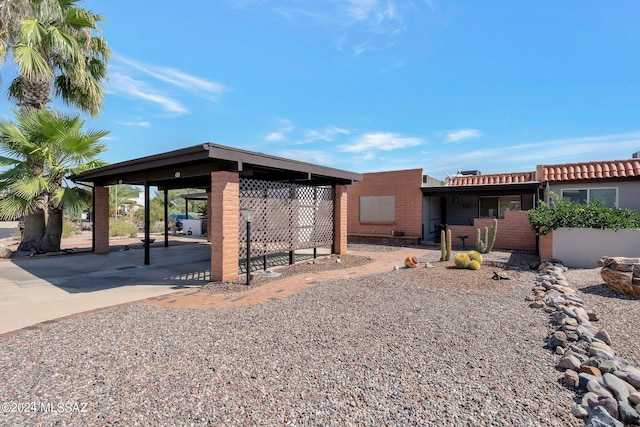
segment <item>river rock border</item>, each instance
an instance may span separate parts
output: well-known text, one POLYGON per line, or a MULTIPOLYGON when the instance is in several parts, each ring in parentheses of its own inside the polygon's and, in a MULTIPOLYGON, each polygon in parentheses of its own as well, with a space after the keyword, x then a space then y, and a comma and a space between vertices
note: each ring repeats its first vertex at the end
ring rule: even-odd
POLYGON ((552 329, 547 337, 546 346, 561 357, 557 365, 558 369, 564 372, 564 383, 582 396, 580 404, 576 404, 572 409, 572 415, 586 420, 586 427, 604 426, 621 427, 625 425, 640 425, 640 369, 631 365, 628 361, 618 356, 607 331, 594 326, 593 322, 598 322, 598 314, 593 310, 586 307, 577 290, 570 286, 564 275, 567 270, 562 264, 547 261, 540 264, 535 285, 532 289, 533 295, 526 297, 531 302, 530 307, 542 309, 549 314, 552 329))

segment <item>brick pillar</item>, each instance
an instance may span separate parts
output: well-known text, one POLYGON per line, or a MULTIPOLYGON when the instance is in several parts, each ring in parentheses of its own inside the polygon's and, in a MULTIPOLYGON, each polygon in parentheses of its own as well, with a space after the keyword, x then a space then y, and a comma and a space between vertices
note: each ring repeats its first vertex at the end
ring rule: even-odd
POLYGON ((213 241, 211 240, 213 232, 212 223, 213 212, 215 207, 212 204, 212 193, 209 191, 207 194, 207 241, 209 242, 213 241))
POLYGON ((109 254, 109 191, 108 187, 95 186, 93 194, 94 198, 93 226, 94 248, 94 252, 97 254, 109 254))
POLYGON ((211 194, 209 204, 209 211, 211 218, 209 231, 211 244, 211 281, 218 281, 238 279, 239 261, 239 176, 237 172, 218 171, 211 173, 211 194))
POLYGON ((551 231, 545 235, 539 235, 539 256, 541 260, 548 260, 553 259, 553 232, 551 231))
POLYGON ((343 185, 334 185, 335 192, 334 211, 334 243, 333 252, 336 254, 345 254, 347 251, 347 220, 348 216, 347 209, 348 203, 347 186, 343 185))

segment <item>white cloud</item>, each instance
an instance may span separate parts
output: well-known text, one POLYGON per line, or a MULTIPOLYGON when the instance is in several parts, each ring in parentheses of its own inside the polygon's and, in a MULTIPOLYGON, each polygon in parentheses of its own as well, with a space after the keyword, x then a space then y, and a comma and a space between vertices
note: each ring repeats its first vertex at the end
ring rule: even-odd
POLYGON ((457 142, 463 139, 474 138, 482 136, 481 130, 473 129, 462 129, 453 131, 447 133, 446 137, 445 142, 457 142))
POLYGON ((403 137, 396 133, 367 133, 355 139, 355 141, 351 144, 339 146, 341 151, 358 153, 374 149, 385 151, 390 151, 407 147, 422 145, 424 142, 422 139, 414 137, 403 137))
POLYGON ((120 122, 121 125, 128 126, 147 127, 148 127, 152 126, 150 122, 141 120, 142 121, 140 121, 120 122))
POLYGON ((144 82, 119 73, 112 73, 108 87, 106 91, 111 93, 123 95, 127 97, 142 99, 157 104, 167 111, 178 114, 188 113, 188 109, 178 101, 168 96, 161 93, 155 88, 144 82))
POLYGON ((324 165, 330 164, 332 160, 331 156, 325 151, 309 150, 298 150, 289 149, 285 150, 282 150, 277 153, 277 155, 285 158, 293 159, 301 161, 310 163, 314 163, 324 165))
POLYGON ((120 56, 116 56, 117 61, 143 73, 156 79, 170 84, 192 93, 211 99, 215 101, 229 89, 220 83, 193 76, 176 69, 150 64, 146 64, 120 56))
POLYGON ((339 135, 349 135, 350 131, 347 129, 341 128, 334 126, 328 126, 322 129, 314 130, 308 130, 305 135, 305 142, 324 141, 330 142, 335 140, 339 135))
POLYGON ((268 141, 273 142, 277 142, 284 141, 286 138, 283 132, 271 132, 265 139, 268 141))

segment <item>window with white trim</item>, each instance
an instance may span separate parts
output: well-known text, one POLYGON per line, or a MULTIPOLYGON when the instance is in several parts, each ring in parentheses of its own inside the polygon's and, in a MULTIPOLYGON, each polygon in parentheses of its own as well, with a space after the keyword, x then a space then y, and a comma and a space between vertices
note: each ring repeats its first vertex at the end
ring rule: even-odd
POLYGON ((605 207, 618 207, 618 188, 589 188, 587 189, 561 189, 561 196, 562 200, 578 204, 587 203, 593 200, 598 200, 602 202, 605 207))

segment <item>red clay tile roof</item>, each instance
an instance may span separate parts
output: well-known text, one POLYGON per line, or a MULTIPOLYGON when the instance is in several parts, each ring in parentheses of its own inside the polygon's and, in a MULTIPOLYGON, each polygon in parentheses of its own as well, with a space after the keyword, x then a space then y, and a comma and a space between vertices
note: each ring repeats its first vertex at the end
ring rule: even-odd
POLYGON ((626 177, 636 177, 640 178, 640 159, 633 159, 606 161, 598 161, 579 163, 572 163, 552 165, 538 165, 537 168, 538 179, 542 182, 551 181, 567 181, 576 180, 599 179, 626 177))
POLYGON ((501 184, 514 183, 532 182, 536 180, 536 174, 535 170, 530 172, 521 172, 496 174, 480 175, 474 175, 454 176, 446 179, 446 184, 448 186, 479 185, 501 184))

